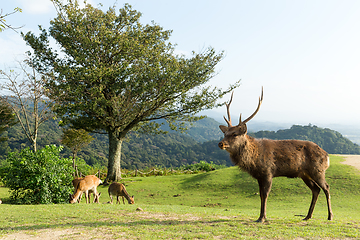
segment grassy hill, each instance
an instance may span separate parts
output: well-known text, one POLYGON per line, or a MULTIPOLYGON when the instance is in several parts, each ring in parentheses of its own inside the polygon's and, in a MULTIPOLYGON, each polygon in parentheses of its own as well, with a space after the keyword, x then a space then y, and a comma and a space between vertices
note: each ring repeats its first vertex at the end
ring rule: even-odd
MULTIPOLYGON (((269 198, 267 211, 268 221, 263 224, 254 223, 258 216, 260 209, 260 200, 256 181, 246 174, 233 167, 200 174, 153 177, 140 177, 123 179, 129 193, 135 196, 135 205, 115 205, 105 204, 109 200, 107 193, 107 187, 98 187, 102 194, 100 202, 104 204, 81 204, 37 205, 33 206, 1 204, 2 212, 0 236, 8 235, 14 239, 21 234, 28 236, 55 236, 60 233, 68 238, 87 239, 91 238, 112 239, 205 239, 213 238, 238 239, 360 239, 360 172, 352 167, 341 164, 342 158, 337 156, 331 156, 331 166, 327 171, 326 178, 331 187, 332 204, 334 215, 334 221, 326 221, 327 215, 325 196, 322 192, 315 209, 313 219, 306 221, 301 220, 307 212, 311 199, 311 192, 300 179, 275 178, 269 198), (143 208, 142 212, 135 211, 138 207, 143 208)), ((6 201, 6 189, 0 187, 0 198, 6 201)))

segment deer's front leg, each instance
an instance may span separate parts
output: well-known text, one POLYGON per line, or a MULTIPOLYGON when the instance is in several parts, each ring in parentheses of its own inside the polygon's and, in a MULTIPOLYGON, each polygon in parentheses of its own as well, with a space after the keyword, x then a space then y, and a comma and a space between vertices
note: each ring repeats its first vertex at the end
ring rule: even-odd
POLYGON ((82 198, 83 193, 81 193, 78 198, 77 202, 80 203, 82 198))
POLYGON ((89 192, 87 189, 85 192, 86 204, 90 203, 89 192))
POLYGON ((266 205, 268 196, 271 189, 272 183, 272 179, 270 178, 267 178, 263 179, 258 179, 259 188, 261 201, 261 208, 260 215, 257 221, 255 222, 264 222, 266 219, 266 205))

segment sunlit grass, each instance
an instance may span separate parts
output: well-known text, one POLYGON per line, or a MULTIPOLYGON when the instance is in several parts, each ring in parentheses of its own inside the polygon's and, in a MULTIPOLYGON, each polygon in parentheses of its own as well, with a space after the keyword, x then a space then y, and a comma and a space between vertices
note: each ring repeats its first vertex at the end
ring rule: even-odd
MULTIPOLYGON (((2 216, 0 220, 0 234, 4 236, 13 233, 22 233, 40 235, 44 232, 67 230, 69 238, 100 238, 151 239, 195 239, 219 238, 238 239, 293 239, 299 237, 306 239, 329 239, 360 238, 360 173, 352 167, 341 164, 341 157, 331 156, 331 166, 327 172, 327 180, 331 187, 332 203, 333 211, 335 216, 333 221, 326 221, 327 213, 325 197, 322 192, 315 209, 313 219, 306 221, 301 220, 308 210, 311 199, 311 192, 300 179, 275 178, 269 198, 267 211, 268 221, 263 224, 254 223, 260 212, 260 201, 257 183, 246 173, 242 173, 235 167, 194 175, 182 175, 124 179, 129 195, 135 195, 135 205, 115 205, 106 204, 109 200, 107 193, 107 187, 98 187, 102 194, 100 200, 101 204, 91 204, 27 205, 17 205, 1 204, 2 216), (144 211, 136 211, 140 206, 144 211)), ((0 187, 0 198, 6 198, 7 194, 6 189, 0 187)))

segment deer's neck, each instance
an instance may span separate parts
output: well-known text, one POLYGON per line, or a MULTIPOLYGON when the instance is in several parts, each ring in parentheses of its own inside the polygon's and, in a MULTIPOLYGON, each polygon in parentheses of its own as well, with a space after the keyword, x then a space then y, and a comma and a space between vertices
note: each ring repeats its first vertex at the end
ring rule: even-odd
POLYGON ((253 168, 254 170, 255 164, 256 166, 255 161, 257 160, 259 153, 257 140, 247 135, 245 135, 243 141, 239 145, 237 149, 237 150, 230 154, 230 157, 233 163, 240 168, 245 171, 250 173, 253 168))
POLYGON ((129 201, 131 201, 130 196, 124 188, 123 190, 123 196, 129 201))
POLYGON ((73 195, 74 202, 76 202, 80 196, 83 192, 84 191, 82 191, 78 189, 77 189, 73 195))

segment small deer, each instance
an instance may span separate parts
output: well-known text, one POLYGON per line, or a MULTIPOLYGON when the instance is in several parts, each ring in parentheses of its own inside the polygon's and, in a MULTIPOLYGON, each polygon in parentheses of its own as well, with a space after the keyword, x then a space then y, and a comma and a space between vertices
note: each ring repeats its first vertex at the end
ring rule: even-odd
MULTIPOLYGON (((93 203, 99 203, 99 200, 101 193, 96 194, 94 191, 90 190, 89 190, 87 194, 85 190, 85 195, 88 194, 89 200, 90 203, 91 201, 91 193, 93 193, 94 197, 93 203)), ((74 187, 74 194, 76 193, 77 187, 77 186, 81 180, 85 179, 83 178, 75 178, 72 182, 72 183, 74 187)), ((80 203, 83 193, 81 193, 77 200, 78 203, 80 203)))
POLYGON ((124 197, 126 198, 129 204, 134 204, 134 196, 130 197, 130 195, 128 194, 124 185, 120 183, 114 182, 109 186, 108 190, 109 196, 111 200, 110 202, 112 205, 113 200, 113 196, 116 196, 117 198, 117 203, 121 204, 120 203, 119 197, 121 196, 124 204, 125 204, 124 197))
POLYGON ((228 119, 224 118, 228 126, 221 125, 219 126, 225 137, 219 142, 218 146, 230 153, 230 158, 234 164, 244 171, 248 172, 250 175, 258 181, 261 201, 261 208, 260 215, 257 222, 264 222, 266 219, 266 206, 267 200, 272 184, 272 179, 275 177, 284 176, 290 178, 300 177, 304 182, 312 191, 312 201, 307 215, 303 220, 307 220, 312 217, 313 211, 321 188, 325 194, 327 202, 328 212, 328 220, 333 220, 333 214, 331 208, 329 186, 325 179, 325 172, 330 164, 328 154, 313 142, 296 140, 280 140, 258 139, 248 136, 246 123, 252 119, 257 113, 263 100, 263 89, 259 101, 258 106, 254 113, 243 122, 240 115, 239 125, 232 126, 229 108, 233 97, 232 93, 229 103, 225 103, 227 110, 228 119))
POLYGON ((69 203, 73 203, 77 202, 79 198, 81 199, 82 194, 85 193, 86 203, 90 203, 90 193, 92 192, 94 195, 94 202, 99 202, 99 199, 100 195, 97 191, 97 187, 102 181, 94 175, 88 175, 81 179, 76 180, 76 179, 73 180, 73 186, 74 184, 74 180, 76 185, 74 194, 72 196, 70 193, 70 198, 69 203))

